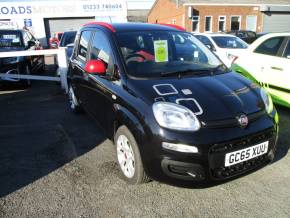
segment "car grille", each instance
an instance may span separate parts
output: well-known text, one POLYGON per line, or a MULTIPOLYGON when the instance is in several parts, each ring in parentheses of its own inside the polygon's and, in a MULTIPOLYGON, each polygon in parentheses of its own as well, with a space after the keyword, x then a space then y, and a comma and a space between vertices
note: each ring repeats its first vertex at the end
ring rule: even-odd
POLYGON ((245 137, 242 139, 240 139, 225 143, 214 145, 214 146, 210 148, 210 154, 223 153, 227 153, 236 150, 238 150, 243 147, 247 145, 253 145, 256 143, 262 142, 263 140, 267 140, 271 138, 275 135, 275 130, 273 129, 268 129, 268 130, 245 137))
MULTIPOLYGON (((202 122, 202 128, 230 128, 240 126, 240 125, 237 118, 232 118, 230 119, 220 120, 212 121, 202 122)), ((253 122, 261 117, 266 114, 265 110, 260 110, 260 111, 252 113, 247 115, 249 123, 253 122)))
POLYGON ((210 172, 213 178, 218 179, 224 179, 229 178, 234 176, 254 169, 265 164, 269 159, 266 154, 260 156, 228 167, 224 167, 225 154, 245 148, 248 146, 252 146, 259 143, 269 140, 269 150, 272 149, 273 143, 275 140, 275 129, 269 129, 262 132, 257 133, 240 139, 225 143, 214 145, 209 151, 209 158, 210 172))
POLYGON ((217 168, 212 170, 211 171, 212 176, 217 179, 224 179, 229 178, 254 169, 259 168, 257 167, 262 166, 265 164, 269 161, 269 157, 268 159, 266 154, 261 156, 260 156, 250 160, 237 164, 233 165, 233 166, 217 168))

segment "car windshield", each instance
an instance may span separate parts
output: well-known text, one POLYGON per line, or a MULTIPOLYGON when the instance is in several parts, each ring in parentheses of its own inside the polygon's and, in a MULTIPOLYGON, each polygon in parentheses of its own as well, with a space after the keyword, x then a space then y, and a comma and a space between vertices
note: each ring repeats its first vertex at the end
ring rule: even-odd
POLYGON ((20 32, 14 31, 0 31, 0 47, 21 47, 22 45, 21 36, 20 32))
POLYGON ((64 47, 68 45, 69 44, 75 43, 74 42, 76 35, 77 32, 75 31, 71 32, 65 32, 62 36, 60 43, 60 47, 64 47))
POLYGON ((168 75, 180 72, 192 73, 196 73, 208 71, 215 69, 222 65, 219 59, 205 46, 197 39, 190 34, 189 33, 173 31, 140 31, 136 32, 125 32, 117 33, 117 40, 125 62, 129 74, 136 77, 154 77, 162 75, 168 75))
POLYGON ((237 37, 225 36, 212 36, 212 38, 217 45, 217 46, 221 48, 238 49, 244 49, 248 48, 248 44, 243 41, 237 37))

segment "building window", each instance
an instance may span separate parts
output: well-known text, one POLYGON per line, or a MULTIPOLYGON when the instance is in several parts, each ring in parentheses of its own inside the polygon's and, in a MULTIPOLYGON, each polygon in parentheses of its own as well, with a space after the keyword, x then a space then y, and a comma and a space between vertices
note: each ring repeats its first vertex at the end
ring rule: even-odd
POLYGON ((218 21, 218 31, 221 32, 225 32, 226 28, 226 16, 219 16, 218 21))
POLYGON ((231 16, 231 31, 240 30, 241 24, 241 16, 231 16))
POLYGON ((205 32, 211 32, 212 30, 212 16, 206 16, 205 19, 205 32))
POLYGON ((199 16, 193 16, 192 19, 192 32, 199 32, 199 16))
POLYGON ((176 24, 176 19, 172 19, 172 24, 176 24))

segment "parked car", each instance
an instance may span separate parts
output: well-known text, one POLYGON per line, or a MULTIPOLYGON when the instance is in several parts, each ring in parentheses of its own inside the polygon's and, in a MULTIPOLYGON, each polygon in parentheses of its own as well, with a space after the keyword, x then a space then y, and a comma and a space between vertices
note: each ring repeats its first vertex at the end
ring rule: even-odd
POLYGON ((260 37, 265 35, 269 33, 270 32, 261 32, 256 34, 258 39, 259 37, 260 39, 260 37))
POLYGON ((277 141, 278 116, 270 97, 264 90, 244 77, 230 70, 205 46, 191 34, 172 27, 154 24, 112 24, 93 22, 82 27, 76 38, 76 45, 71 60, 68 75, 70 109, 76 112, 82 109, 92 116, 100 125, 108 137, 114 141, 116 153, 116 158, 124 179, 132 184, 138 184, 152 179, 173 184, 174 182, 205 183, 209 181, 223 181, 246 173, 265 165, 273 160, 277 141))
MULTIPOLYGON (((59 48, 66 48, 67 63, 69 63, 70 58, 72 55, 73 50, 74 46, 75 36, 76 38, 77 31, 67 31, 69 32, 64 32, 61 39, 59 43, 59 48)), ((57 71, 56 71, 58 76, 60 76, 60 71, 58 67, 57 71)), ((55 57, 55 64, 58 65, 58 62, 56 56, 55 57)))
MULTIPOLYGON (((0 29, 0 52, 20 51, 29 50, 37 50, 42 49, 40 42, 28 31, 24 30, 16 29, 0 29)), ((29 57, 14 57, 0 58, 0 63, 1 67, 0 69, 0 73, 9 74, 31 74, 31 72, 39 69, 43 69, 44 65, 44 61, 43 57, 39 56, 33 56, 29 57)), ((19 82, 19 81, 25 85, 30 85, 30 80, 24 80, 1 77, 0 80, 4 81, 15 82, 19 82)))
POLYGON ((63 32, 56 32, 51 38, 50 36, 49 43, 49 47, 52 49, 57 49, 59 45, 61 38, 63 34, 63 32))
POLYGON ((272 96, 274 102, 283 106, 290 107, 290 33, 269 33, 263 36, 262 36, 253 43, 246 52, 242 53, 233 63, 232 68, 237 72, 242 74, 248 78, 264 86, 267 90, 272 96))
POLYGON ((253 43, 258 37, 256 33, 257 32, 252 31, 242 30, 239 30, 235 31, 231 31, 227 33, 230 34, 234 35, 238 37, 249 44, 253 43))
POLYGON ((194 36, 197 38, 212 50, 223 62, 227 67, 231 67, 232 60, 237 56, 238 56, 241 51, 248 48, 248 44, 239 38, 238 37, 227 34, 209 34, 203 33, 205 34, 195 34, 194 36))
POLYGON ((77 31, 67 31, 69 32, 64 32, 60 41, 59 46, 60 47, 66 47, 67 57, 70 58, 72 54, 74 45, 75 38, 77 33, 77 31))

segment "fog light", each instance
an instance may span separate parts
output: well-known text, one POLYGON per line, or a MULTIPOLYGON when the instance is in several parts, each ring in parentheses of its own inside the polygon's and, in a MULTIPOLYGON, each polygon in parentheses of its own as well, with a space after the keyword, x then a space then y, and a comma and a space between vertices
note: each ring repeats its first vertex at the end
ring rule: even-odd
POLYGON ((181 144, 175 144, 166 142, 162 142, 162 147, 166 149, 180 152, 189 153, 198 153, 198 148, 194 146, 192 146, 181 144))

